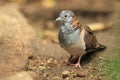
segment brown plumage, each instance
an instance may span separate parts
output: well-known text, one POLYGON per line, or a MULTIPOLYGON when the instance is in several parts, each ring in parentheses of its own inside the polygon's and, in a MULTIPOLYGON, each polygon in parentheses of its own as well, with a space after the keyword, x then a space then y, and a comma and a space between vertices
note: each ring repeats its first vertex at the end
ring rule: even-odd
POLYGON ((71 24, 75 27, 73 28, 78 28, 80 25, 79 21, 76 16, 75 16, 73 20, 73 24, 71 24))
POLYGON ((84 35, 85 34, 84 38, 86 50, 87 51, 91 49, 93 49, 97 48, 98 44, 98 42, 96 38, 91 30, 88 26, 83 24, 82 26, 81 24, 81 30, 84 30, 85 31, 84 35))
POLYGON ((82 30, 81 31, 82 33, 84 29, 84 39, 85 43, 86 51, 88 51, 88 52, 97 48, 99 48, 100 45, 97 40, 92 31, 89 27, 90 26, 88 26, 84 24, 80 24, 79 21, 76 16, 75 16, 73 20, 73 24, 74 28, 82 30))

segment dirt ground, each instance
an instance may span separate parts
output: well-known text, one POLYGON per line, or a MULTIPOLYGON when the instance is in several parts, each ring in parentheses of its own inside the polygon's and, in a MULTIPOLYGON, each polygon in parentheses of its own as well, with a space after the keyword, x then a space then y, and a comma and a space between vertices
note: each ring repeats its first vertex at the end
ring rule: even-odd
MULTIPOLYGON (((33 80, 119 80, 117 79, 110 79, 109 76, 110 78, 109 74, 106 73, 108 69, 107 66, 109 66, 105 63, 108 63, 112 60, 108 59, 112 56, 110 53, 114 50, 112 49, 116 49, 116 42, 118 38, 115 38, 119 35, 116 36, 116 31, 120 32, 119 31, 118 28, 114 27, 113 27, 109 29, 96 32, 95 33, 94 31, 95 35, 100 43, 106 46, 106 49, 101 51, 97 51, 92 53, 90 53, 84 56, 83 57, 81 61, 82 69, 76 68, 72 66, 68 65, 64 65, 64 62, 68 59, 70 55, 64 50, 61 48, 56 40, 56 35, 54 40, 54 34, 52 38, 52 39, 44 34, 44 31, 50 30, 52 33, 52 29, 57 35, 59 29, 52 26, 56 26, 56 24, 53 20, 49 21, 43 20, 44 21, 39 23, 39 21, 41 21, 41 19, 37 19, 36 21, 36 15, 35 18, 32 18, 28 16, 26 16, 29 22, 35 29, 38 35, 38 37, 31 42, 32 46, 29 46, 33 54, 30 58, 29 56, 28 62, 25 68, 25 72, 26 71, 32 76, 33 80), (50 25, 53 27, 48 27, 50 25), (108 58, 109 54, 110 55, 110 57, 108 58), (45 28, 42 27, 44 26, 45 28), (35 21, 37 22, 34 22, 35 21)), ((90 13, 93 15, 85 16, 86 19, 82 22, 90 22, 95 21, 99 20, 104 22, 105 23, 112 20, 114 23, 114 17, 110 18, 114 15, 108 15, 106 18, 104 14, 102 15, 97 16, 96 18, 92 16, 95 14, 90 13), (96 19, 97 17, 97 20, 96 19)), ((76 62, 76 58, 73 62, 74 63, 76 62)), ((25 15, 26 15, 26 13, 22 13, 25 15)), ((83 19, 84 17, 80 18, 83 19)), ((79 14, 80 13, 76 14, 79 15, 79 14)), ((114 24, 113 26, 115 26, 114 24)))

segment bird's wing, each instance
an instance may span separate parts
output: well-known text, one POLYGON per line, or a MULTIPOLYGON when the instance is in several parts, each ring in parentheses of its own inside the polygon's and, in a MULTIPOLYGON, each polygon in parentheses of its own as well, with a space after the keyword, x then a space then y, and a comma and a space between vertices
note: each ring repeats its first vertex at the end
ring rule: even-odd
POLYGON ((84 30, 84 39, 85 43, 86 51, 90 51, 89 50, 97 48, 98 44, 98 42, 92 31, 88 26, 84 24, 80 24, 78 19, 76 18, 78 17, 74 17, 73 21, 73 25, 75 29, 80 29, 82 33, 82 30, 84 30))
POLYGON ((80 24, 81 31, 84 30, 84 39, 85 43, 86 51, 90 51, 89 50, 97 48, 98 42, 92 31, 87 25, 83 24, 81 26, 80 24))
POLYGON ((89 27, 90 26, 88 26, 84 24, 80 24, 78 19, 76 18, 78 17, 74 17, 73 22, 73 26, 76 30, 79 29, 81 30, 81 33, 83 29, 84 31, 83 30, 84 34, 84 38, 86 50, 88 52, 95 51, 96 49, 100 50, 98 49, 105 49, 105 46, 102 45, 98 43, 98 42, 95 36, 92 31, 89 27))

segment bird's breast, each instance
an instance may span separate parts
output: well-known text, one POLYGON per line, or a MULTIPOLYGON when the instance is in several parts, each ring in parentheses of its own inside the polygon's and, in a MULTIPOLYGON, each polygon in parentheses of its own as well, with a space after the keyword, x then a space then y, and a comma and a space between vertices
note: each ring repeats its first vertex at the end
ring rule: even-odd
POLYGON ((72 33, 67 33, 60 31, 59 34, 59 42, 64 45, 67 46, 69 46, 76 43, 78 40, 79 42, 80 36, 80 31, 78 30, 72 33))
POLYGON ((59 40, 60 46, 70 53, 70 54, 74 55, 78 55, 86 53, 85 52, 85 45, 84 38, 84 34, 82 34, 78 29, 77 31, 71 34, 67 34, 60 32, 59 33, 59 40))

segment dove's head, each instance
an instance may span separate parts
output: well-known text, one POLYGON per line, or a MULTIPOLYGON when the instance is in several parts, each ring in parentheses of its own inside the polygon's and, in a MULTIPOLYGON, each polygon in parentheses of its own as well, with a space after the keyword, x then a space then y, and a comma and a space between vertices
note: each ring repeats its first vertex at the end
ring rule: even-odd
POLYGON ((72 11, 68 10, 65 10, 61 11, 61 12, 59 16, 56 20, 56 21, 60 21, 64 23, 72 23, 73 20, 75 15, 74 14, 72 11))

